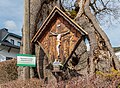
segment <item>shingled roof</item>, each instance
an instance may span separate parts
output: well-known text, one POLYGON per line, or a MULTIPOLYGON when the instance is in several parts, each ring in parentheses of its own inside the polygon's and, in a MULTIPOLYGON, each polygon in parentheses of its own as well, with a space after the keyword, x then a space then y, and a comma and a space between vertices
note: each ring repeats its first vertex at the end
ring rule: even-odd
POLYGON ((21 39, 22 37, 18 35, 13 33, 9 33, 8 30, 9 29, 4 28, 2 29, 0 29, 0 44, 4 46, 12 47, 17 49, 21 48, 20 47, 12 44, 8 41, 5 39, 9 36, 12 36, 16 38, 21 39))

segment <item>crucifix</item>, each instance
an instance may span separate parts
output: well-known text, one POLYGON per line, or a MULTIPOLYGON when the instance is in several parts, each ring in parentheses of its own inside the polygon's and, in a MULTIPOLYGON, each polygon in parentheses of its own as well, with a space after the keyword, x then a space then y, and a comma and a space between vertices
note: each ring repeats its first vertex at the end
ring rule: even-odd
POLYGON ((56 32, 52 33, 54 32, 50 32, 50 34, 57 37, 56 43, 57 45, 56 44, 57 55, 57 59, 54 60, 59 62, 58 58, 59 60, 60 58, 60 51, 61 41, 61 37, 69 33, 71 31, 67 30, 69 31, 62 33, 60 33, 60 28, 58 28, 62 25, 58 24, 56 30, 56 32))

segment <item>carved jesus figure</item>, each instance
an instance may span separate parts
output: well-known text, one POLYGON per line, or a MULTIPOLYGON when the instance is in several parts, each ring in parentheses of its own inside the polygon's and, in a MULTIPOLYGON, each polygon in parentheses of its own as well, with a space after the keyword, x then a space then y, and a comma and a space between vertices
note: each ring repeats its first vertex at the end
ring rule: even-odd
POLYGON ((50 32, 53 36, 57 36, 57 41, 56 42, 57 44, 56 47, 58 59, 60 55, 60 49, 61 41, 61 37, 69 33, 71 31, 67 30, 69 31, 62 33, 56 33, 50 32))

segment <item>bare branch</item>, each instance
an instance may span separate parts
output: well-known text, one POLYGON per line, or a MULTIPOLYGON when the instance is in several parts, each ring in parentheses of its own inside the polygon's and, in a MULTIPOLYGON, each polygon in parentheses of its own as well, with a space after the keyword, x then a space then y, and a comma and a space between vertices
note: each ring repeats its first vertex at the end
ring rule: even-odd
POLYGON ((104 6, 102 7, 106 7, 103 1, 104 0, 100 0, 102 5, 104 6))
POLYGON ((107 6, 107 5, 110 1, 110 0, 106 2, 105 6, 107 6))

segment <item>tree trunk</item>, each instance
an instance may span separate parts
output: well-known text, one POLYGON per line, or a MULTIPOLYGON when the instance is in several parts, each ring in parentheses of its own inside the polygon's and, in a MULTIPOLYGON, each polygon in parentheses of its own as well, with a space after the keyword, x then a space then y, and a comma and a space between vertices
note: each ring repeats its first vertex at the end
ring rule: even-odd
MULTIPOLYGON (((24 5, 25 3, 24 14, 24 21, 23 34, 23 54, 30 54, 30 35, 29 37, 30 33, 30 28, 29 30, 30 27, 30 23, 29 25, 30 21, 29 18, 30 20, 30 7, 29 9, 30 4, 30 0, 25 0, 24 5)), ((30 77, 30 68, 28 67, 23 67, 23 79, 26 80, 24 79, 29 79, 30 77)))
MULTIPOLYGON (((110 72, 110 70, 113 66, 113 68, 119 70, 120 68, 119 62, 115 55, 112 47, 108 38, 104 32, 100 27, 98 22, 96 18, 92 13, 89 6, 90 2, 90 0, 76 0, 76 2, 78 5, 79 6, 79 10, 74 20, 87 32, 88 32, 88 39, 90 46, 90 50, 88 53, 86 49, 85 41, 84 41, 80 44, 79 45, 75 52, 80 59, 78 64, 75 67, 76 71, 81 74, 82 73, 83 75, 86 71, 87 72, 92 75, 94 74, 96 70, 104 72, 110 72), (80 62, 84 61, 83 62, 83 63, 80 62)), ((35 33, 40 27, 55 5, 56 5, 63 10, 61 3, 59 1, 61 0, 30 0, 30 41, 31 39, 35 33)), ((37 49, 38 46, 37 46, 33 46, 35 45, 30 43, 30 52, 33 53, 35 52, 37 55, 39 52, 39 50, 37 51, 34 50, 34 47, 37 49)), ((37 66, 40 66, 39 60, 37 60, 37 66)), ((40 73, 39 68, 41 67, 37 67, 38 71, 38 73, 40 73)), ((39 76, 40 78, 40 75, 39 76)))

